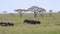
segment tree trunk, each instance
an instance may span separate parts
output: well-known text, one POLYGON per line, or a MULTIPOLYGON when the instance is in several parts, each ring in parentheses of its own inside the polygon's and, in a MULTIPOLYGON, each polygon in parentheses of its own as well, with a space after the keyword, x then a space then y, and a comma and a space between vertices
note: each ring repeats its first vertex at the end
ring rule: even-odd
POLYGON ((22 17, 22 12, 20 10, 19 15, 20 13, 20 17, 22 17))
POLYGON ((34 11, 34 17, 37 17, 37 13, 38 12, 34 11))

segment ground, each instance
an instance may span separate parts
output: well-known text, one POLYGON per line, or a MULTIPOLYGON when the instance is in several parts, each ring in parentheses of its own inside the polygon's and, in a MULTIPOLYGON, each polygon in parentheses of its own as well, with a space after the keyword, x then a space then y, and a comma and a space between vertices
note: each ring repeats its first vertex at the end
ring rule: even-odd
POLYGON ((58 13, 54 13, 56 14, 52 14, 52 16, 46 15, 44 17, 39 15, 36 17, 33 16, 33 14, 23 14, 23 16, 21 17, 17 14, 12 15, 6 14, 0 14, 0 21, 7 21, 12 22, 16 25, 12 26, 8 26, 6 27, 0 26, 0 34, 60 34, 60 14, 58 13), (23 24, 23 21, 26 19, 32 19, 41 21, 41 24, 35 24, 37 25, 29 24, 23 24))

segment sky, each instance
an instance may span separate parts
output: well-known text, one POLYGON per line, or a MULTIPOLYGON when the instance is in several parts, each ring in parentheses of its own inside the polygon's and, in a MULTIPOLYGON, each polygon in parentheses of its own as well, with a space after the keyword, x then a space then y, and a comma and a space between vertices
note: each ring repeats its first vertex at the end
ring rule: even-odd
POLYGON ((7 11, 11 13, 12 13, 16 12, 13 10, 20 9, 27 9, 31 7, 32 6, 36 6, 46 9, 47 11, 52 10, 54 11, 52 12, 56 12, 60 10, 60 0, 0 0, 0 13, 3 13, 3 11, 7 11))

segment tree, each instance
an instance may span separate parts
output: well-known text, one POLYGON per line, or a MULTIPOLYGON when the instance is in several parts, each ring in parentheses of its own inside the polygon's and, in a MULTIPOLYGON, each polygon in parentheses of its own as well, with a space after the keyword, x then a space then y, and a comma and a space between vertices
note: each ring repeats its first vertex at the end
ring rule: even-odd
POLYGON ((21 9, 14 10, 20 14, 20 17, 22 17, 22 12, 24 11, 25 12, 29 10, 22 9, 21 9))
POLYGON ((52 11, 54 10, 49 10, 50 14, 49 12, 50 17, 52 15, 52 11))
POLYGON ((20 9, 16 9, 18 10, 14 10, 20 14, 20 17, 22 17, 22 11, 24 10, 20 9))
POLYGON ((38 6, 33 6, 29 8, 28 9, 28 10, 34 12, 34 17, 37 17, 37 14, 43 12, 47 11, 43 8, 37 7, 38 6))
POLYGON ((60 11, 57 12, 60 13, 60 11))
POLYGON ((3 11, 4 14, 8 13, 6 12, 8 11, 3 11))
POLYGON ((37 8, 39 7, 35 6, 31 6, 33 7, 28 8, 29 11, 34 12, 34 17, 37 17, 37 8))

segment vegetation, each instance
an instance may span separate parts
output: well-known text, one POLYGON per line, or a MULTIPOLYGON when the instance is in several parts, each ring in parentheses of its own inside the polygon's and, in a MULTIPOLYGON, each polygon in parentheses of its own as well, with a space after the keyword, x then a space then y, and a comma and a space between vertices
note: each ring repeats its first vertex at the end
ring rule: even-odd
POLYGON ((37 6, 33 6, 27 9, 30 10, 28 11, 34 12, 34 17, 37 17, 38 12, 41 16, 42 15, 41 12, 44 13, 46 10, 43 8, 37 6))
POLYGON ((50 14, 49 13, 50 17, 52 14, 52 10, 49 10, 50 14))
MULTIPOLYGON (((34 17, 37 17, 37 14, 42 12, 43 14, 46 10, 43 8, 42 8, 35 6, 33 6, 27 9, 28 10, 24 9, 18 9, 14 10, 14 11, 19 13, 21 18, 22 16, 22 12, 29 12, 29 11, 34 13, 34 17)), ((40 15, 42 15, 41 13, 40 15)))
MULTIPOLYGON (((19 14, 15 14, 12 16, 8 14, 0 14, 0 21, 9 21, 14 23, 16 25, 12 26, 5 26, 7 27, 0 26, 0 34, 60 34, 60 13, 56 13, 52 14, 52 16, 49 16, 47 13, 47 16, 43 16, 45 17, 37 15, 37 17, 34 17, 33 14, 23 14, 22 18, 20 18, 19 14), (41 21, 41 24, 34 24, 36 25, 30 24, 23 24, 23 21, 26 19, 32 19, 41 21)), ((45 14, 44 13, 44 15, 45 15, 45 14)))

